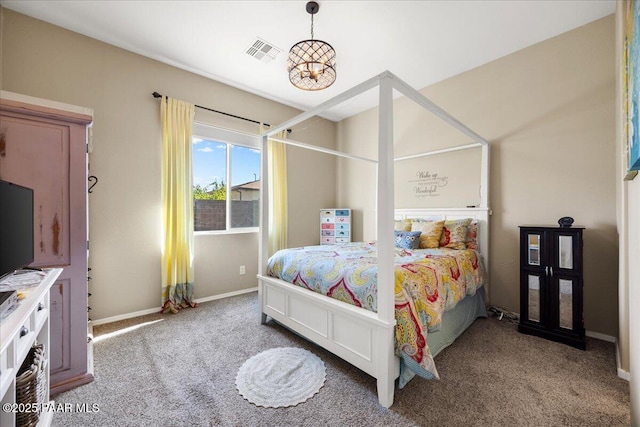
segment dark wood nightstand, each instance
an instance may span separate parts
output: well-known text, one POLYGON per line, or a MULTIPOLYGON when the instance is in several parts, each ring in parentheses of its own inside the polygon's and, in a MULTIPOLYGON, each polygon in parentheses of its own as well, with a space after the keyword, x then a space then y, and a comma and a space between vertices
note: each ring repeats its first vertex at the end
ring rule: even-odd
POLYGON ((567 344, 580 349, 585 350, 585 331, 583 321, 583 226, 564 227, 550 226, 522 225, 520 229, 520 322, 518 328, 520 332, 538 336, 567 344))

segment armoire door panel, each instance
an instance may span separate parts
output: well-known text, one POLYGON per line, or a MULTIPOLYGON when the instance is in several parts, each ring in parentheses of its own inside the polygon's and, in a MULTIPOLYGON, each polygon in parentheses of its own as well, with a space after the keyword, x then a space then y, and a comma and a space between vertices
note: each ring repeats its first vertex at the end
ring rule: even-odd
POLYGON ((51 375, 69 368, 69 352, 70 348, 69 335, 70 302, 70 294, 69 290, 70 280, 59 280, 51 287, 50 298, 50 331, 51 341, 58 344, 50 347, 50 371, 51 375))
POLYGON ((31 266, 54 266, 63 267, 70 264, 70 225, 69 221, 70 191, 69 187, 70 179, 69 173, 70 153, 70 131, 68 125, 45 123, 13 117, 3 117, 2 128, 5 135, 4 155, 0 157, 0 179, 8 181, 34 189, 34 261, 31 266))

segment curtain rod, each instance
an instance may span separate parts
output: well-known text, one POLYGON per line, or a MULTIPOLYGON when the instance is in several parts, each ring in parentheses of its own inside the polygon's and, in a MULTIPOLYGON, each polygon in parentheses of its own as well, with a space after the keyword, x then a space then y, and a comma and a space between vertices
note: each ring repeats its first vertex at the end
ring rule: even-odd
MULTIPOLYGON (((262 123, 258 121, 239 116, 224 112, 216 110, 206 107, 198 105, 194 105, 195 107, 213 112, 231 117, 239 119, 258 124, 261 124, 265 126, 271 127, 271 125, 267 123, 262 123)), ((160 98, 163 96, 162 95, 155 91, 151 94, 155 98, 160 98)), ((292 131, 291 129, 287 129, 287 133, 291 133, 292 131)))

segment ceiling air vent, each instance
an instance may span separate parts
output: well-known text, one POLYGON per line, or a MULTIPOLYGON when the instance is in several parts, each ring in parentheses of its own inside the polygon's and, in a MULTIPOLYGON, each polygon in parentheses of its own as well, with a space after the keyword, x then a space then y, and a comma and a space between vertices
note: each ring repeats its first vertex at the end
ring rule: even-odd
POLYGON ((271 44, 259 38, 257 38, 245 51, 248 55, 253 57, 263 62, 267 63, 275 59, 277 55, 282 51, 271 44))

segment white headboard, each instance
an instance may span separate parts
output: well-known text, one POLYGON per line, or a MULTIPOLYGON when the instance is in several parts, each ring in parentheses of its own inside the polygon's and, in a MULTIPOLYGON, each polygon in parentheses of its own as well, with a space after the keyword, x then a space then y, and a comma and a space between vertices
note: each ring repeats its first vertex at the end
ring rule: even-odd
POLYGON ((437 220, 440 219, 454 219, 471 218, 476 220, 478 224, 477 238, 479 250, 484 260, 485 267, 488 271, 489 253, 489 222, 490 210, 487 208, 455 208, 417 209, 395 209, 394 220, 411 219, 416 218, 437 220))

